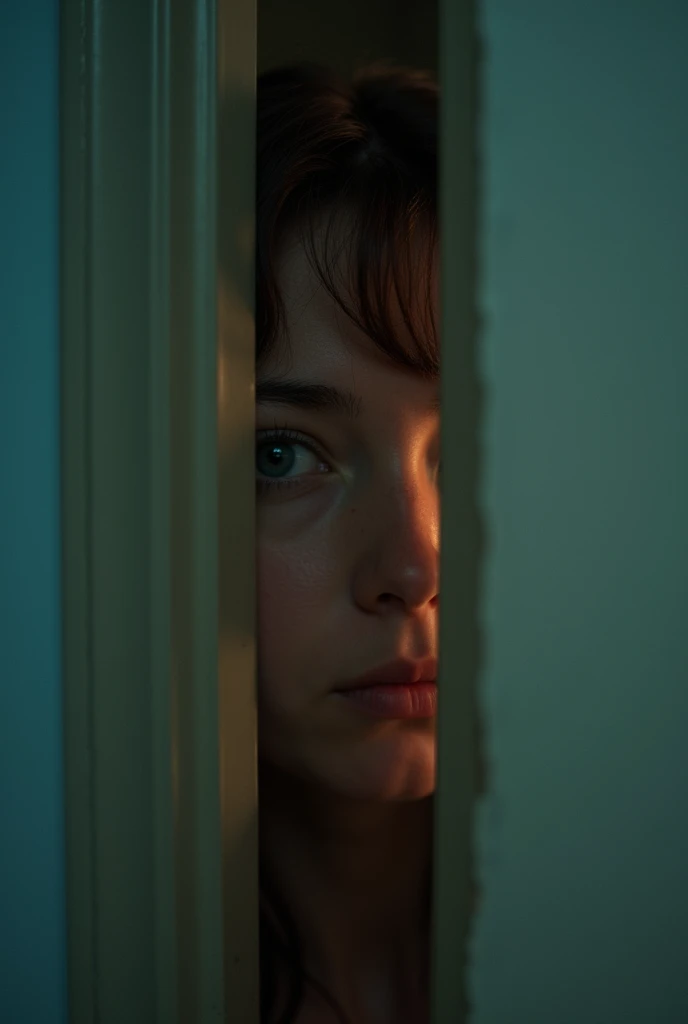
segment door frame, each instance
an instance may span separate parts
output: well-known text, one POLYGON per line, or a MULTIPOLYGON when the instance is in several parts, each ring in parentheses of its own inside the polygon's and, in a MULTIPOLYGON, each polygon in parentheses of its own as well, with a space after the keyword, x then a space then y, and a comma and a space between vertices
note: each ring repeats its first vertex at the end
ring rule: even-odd
POLYGON ((69 995, 71 1022, 208 1022, 258 1019, 257 796, 253 549, 253 250, 256 0, 136 0, 63 0, 61 7, 61 330, 64 684, 69 995))

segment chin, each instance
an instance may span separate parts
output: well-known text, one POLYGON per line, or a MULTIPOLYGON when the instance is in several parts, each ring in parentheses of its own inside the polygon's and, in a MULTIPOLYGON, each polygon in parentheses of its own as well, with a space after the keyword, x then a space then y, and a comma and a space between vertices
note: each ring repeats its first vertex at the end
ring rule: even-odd
POLYGON ((341 795, 363 800, 391 802, 415 801, 429 797, 434 793, 436 784, 436 744, 434 736, 426 734, 394 736, 367 740, 367 744, 362 744, 346 758, 338 758, 336 763, 329 761, 323 774, 326 778, 328 787, 341 795))

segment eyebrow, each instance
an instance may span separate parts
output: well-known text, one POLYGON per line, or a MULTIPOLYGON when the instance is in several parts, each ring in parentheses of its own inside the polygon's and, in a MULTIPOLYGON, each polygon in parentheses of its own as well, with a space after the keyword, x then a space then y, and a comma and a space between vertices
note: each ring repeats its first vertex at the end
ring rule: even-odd
POLYGON ((362 401, 350 390, 300 379, 282 378, 265 378, 256 382, 256 402, 261 403, 274 403, 291 405, 299 408, 326 411, 339 412, 353 419, 360 415, 362 401))

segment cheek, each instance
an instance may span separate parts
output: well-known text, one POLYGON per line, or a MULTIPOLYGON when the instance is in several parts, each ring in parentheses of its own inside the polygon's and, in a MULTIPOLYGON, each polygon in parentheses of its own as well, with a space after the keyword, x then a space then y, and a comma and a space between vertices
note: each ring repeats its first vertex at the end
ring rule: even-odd
POLYGON ((331 618, 337 594, 335 565, 325 557, 326 552, 314 545, 290 546, 287 550, 259 544, 257 551, 257 571, 258 655, 259 683, 262 695, 276 697, 288 686, 297 686, 307 676, 309 667, 318 660, 316 651, 326 643, 328 622, 331 618))

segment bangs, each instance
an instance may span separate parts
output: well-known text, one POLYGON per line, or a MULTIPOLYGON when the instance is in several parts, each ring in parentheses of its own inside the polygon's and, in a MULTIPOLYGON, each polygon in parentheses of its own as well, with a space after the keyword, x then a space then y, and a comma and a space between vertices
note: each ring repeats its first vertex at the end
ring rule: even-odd
POLYGON ((439 343, 436 316, 438 289, 438 241, 436 195, 436 86, 423 74, 399 71, 372 71, 347 88, 317 69, 291 69, 264 79, 259 90, 257 248, 257 360, 264 357, 279 338, 288 342, 285 306, 278 284, 278 258, 287 242, 301 244, 315 277, 347 317, 391 360, 427 378, 439 375, 439 343))
POLYGON ((420 198, 411 204, 400 202, 390 195, 388 182, 382 181, 378 189, 352 203, 348 202, 324 215, 309 217, 300 227, 300 238, 310 263, 319 281, 349 319, 394 361, 424 376, 436 378, 439 371, 439 350, 436 320, 437 276, 437 236, 435 215, 420 198))

